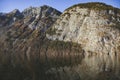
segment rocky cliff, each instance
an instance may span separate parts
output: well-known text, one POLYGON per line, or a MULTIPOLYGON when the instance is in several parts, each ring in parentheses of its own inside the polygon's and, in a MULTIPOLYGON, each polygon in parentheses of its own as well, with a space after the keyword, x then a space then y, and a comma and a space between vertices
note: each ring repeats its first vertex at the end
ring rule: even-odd
POLYGON ((90 3, 78 4, 71 7, 65 10, 63 14, 55 9, 46 5, 39 7, 30 7, 26 9, 22 12, 16 9, 11 12, 7 14, 1 14, 0 17, 1 30, 0 39, 0 76, 0 80, 10 80, 10 79, 14 80, 18 79, 19 80, 120 80, 120 42, 120 9, 107 5, 103 3, 99 3, 90 3))
MULTIPOLYGON (((84 54, 85 58, 82 61, 82 63, 79 68, 80 71, 76 70, 82 75, 83 74, 81 70, 80 69, 81 66, 85 65, 84 68, 86 67, 88 68, 82 70, 84 71, 86 70, 85 74, 87 74, 85 77, 88 75, 95 74, 103 72, 114 72, 117 76, 119 73, 120 65, 120 56, 119 58, 120 50, 120 9, 114 8, 111 6, 101 3, 88 3, 86 4, 81 4, 75 5, 65 10, 64 12, 52 27, 48 30, 46 35, 48 39, 53 40, 58 40, 67 42, 68 41, 80 44, 82 48, 85 52, 84 54)), ((83 80, 85 80, 84 78, 83 80)))

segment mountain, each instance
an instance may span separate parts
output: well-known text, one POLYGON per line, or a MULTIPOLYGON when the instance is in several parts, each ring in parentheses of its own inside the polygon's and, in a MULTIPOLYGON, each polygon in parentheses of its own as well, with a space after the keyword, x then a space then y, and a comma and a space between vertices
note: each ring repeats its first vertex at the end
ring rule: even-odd
POLYGON ((0 13, 0 48, 0 80, 57 80, 120 80, 120 56, 119 58, 120 52, 120 9, 111 6, 103 3, 96 2, 87 3, 79 4, 74 5, 65 10, 63 13, 49 6, 45 5, 38 7, 30 7, 21 12, 16 9, 9 13, 4 14, 0 13))
MULTIPOLYGON (((31 78, 33 74, 32 72, 28 73, 33 67, 33 71, 36 69, 32 66, 37 66, 39 67, 40 62, 38 54, 39 55, 43 51, 43 55, 45 54, 44 50, 46 50, 46 48, 44 47, 42 47, 42 45, 47 44, 44 40, 45 36, 44 35, 45 31, 54 23, 61 13, 61 12, 49 6, 45 5, 44 5, 40 7, 32 7, 28 8, 21 12, 20 11, 16 9, 10 12, 11 13, 6 13, 5 15, 1 15, 0 20, 1 20, 0 23, 2 25, 0 28, 0 56, 0 64, 1 62, 0 70, 4 70, 2 71, 0 71, 0 80, 23 80, 27 78, 33 79, 31 78), (16 20, 14 20, 14 17, 16 17, 16 20), (28 68, 29 67, 31 68, 28 68), (23 72, 25 73, 22 73, 23 72)), ((38 70, 41 72, 42 69, 38 70)), ((44 56, 43 57, 44 59, 44 56)))
MULTIPOLYGON (((120 79, 117 75, 119 75, 120 63, 119 59, 120 59, 119 54, 120 56, 120 9, 107 5, 103 3, 86 3, 84 4, 78 4, 71 7, 65 10, 58 20, 55 23, 52 27, 48 30, 46 35, 48 39, 53 40, 58 40, 68 42, 72 42, 80 44, 82 49, 84 50, 84 60, 83 58, 81 65, 79 66, 79 70, 77 67, 76 71, 81 72, 80 75, 83 75, 84 73, 84 76, 80 76, 84 79, 82 80, 87 80, 84 78, 88 75, 94 77, 100 73, 106 73, 112 76, 113 74, 114 76, 114 78, 117 76, 118 79, 120 79), (82 66, 83 68, 83 69, 81 68, 82 66), (111 72, 112 74, 110 74, 111 72), (81 71, 82 70, 84 71, 81 71)), ((112 80, 116 80, 116 79, 110 79, 112 80)), ((91 78, 90 80, 92 80, 91 78)), ((101 80, 103 80, 102 78, 101 80)))
POLYGON ((2 26, 6 27, 4 26, 9 26, 17 20, 20 20, 23 16, 18 9, 16 9, 14 10, 9 13, 4 13, 6 14, 2 13, 1 12, 0 19, 0 27, 4 27, 2 26))

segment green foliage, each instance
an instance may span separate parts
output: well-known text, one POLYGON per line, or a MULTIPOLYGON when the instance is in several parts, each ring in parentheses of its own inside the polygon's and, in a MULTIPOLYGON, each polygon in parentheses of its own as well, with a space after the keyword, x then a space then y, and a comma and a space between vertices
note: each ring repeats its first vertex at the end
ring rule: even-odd
POLYGON ((114 10, 120 12, 120 9, 112 7, 112 6, 104 4, 106 3, 95 2, 91 2, 89 3, 77 4, 70 7, 65 10, 69 10, 76 7, 85 8, 87 8, 97 10, 114 10))
POLYGON ((80 44, 69 42, 67 42, 55 40, 56 41, 51 41, 49 45, 49 47, 50 47, 56 50, 64 50, 69 49, 67 50, 76 49, 77 52, 77 49, 81 50, 81 48, 80 44))
POLYGON ((108 26, 114 28, 112 29, 116 29, 120 30, 120 22, 116 21, 114 21, 115 25, 112 25, 108 26))
POLYGON ((66 15, 70 17, 70 13, 66 12, 67 13, 62 14, 62 16, 65 16, 66 15))
POLYGON ((47 34, 52 35, 56 34, 56 30, 58 29, 53 28, 55 29, 51 28, 49 28, 46 32, 47 34))

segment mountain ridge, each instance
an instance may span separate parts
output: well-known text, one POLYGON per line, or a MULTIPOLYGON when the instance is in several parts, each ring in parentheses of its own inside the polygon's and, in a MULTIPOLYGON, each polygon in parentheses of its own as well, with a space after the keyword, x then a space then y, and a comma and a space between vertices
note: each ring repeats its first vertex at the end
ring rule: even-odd
POLYGON ((119 8, 114 7, 110 5, 104 4, 106 3, 98 2, 91 2, 87 3, 79 3, 72 6, 66 9, 67 10, 72 9, 74 7, 78 6, 82 8, 83 6, 83 8, 87 8, 97 10, 120 10, 119 8))

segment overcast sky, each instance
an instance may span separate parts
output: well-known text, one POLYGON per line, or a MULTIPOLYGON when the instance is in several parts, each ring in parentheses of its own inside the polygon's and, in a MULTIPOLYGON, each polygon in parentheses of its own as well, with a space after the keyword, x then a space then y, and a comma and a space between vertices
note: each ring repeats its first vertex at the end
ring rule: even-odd
POLYGON ((92 2, 103 2, 107 4, 112 5, 112 6, 120 8, 120 0, 0 0, 0 12, 9 12, 15 9, 19 9, 21 11, 25 10, 24 9, 29 7, 32 6, 36 7, 44 5, 48 5, 61 11, 63 11, 67 8, 75 4, 81 3, 92 2))

